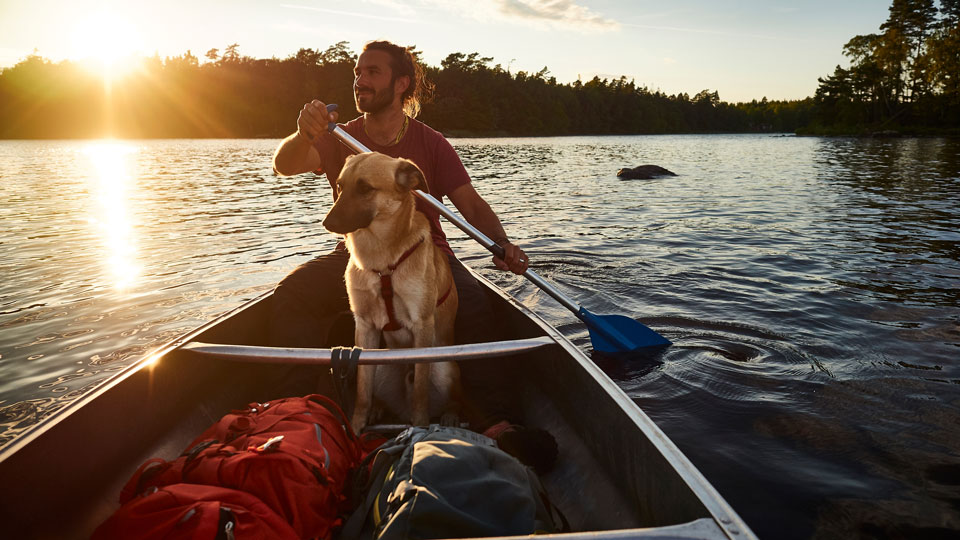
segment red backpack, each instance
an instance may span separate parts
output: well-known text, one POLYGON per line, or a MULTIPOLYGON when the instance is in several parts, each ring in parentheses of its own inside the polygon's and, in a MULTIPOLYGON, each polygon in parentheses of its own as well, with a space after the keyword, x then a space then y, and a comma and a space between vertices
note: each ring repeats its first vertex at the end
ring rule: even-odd
POLYGON ((93 533, 91 540, 129 539, 134 538, 146 540, 194 539, 235 538, 291 540, 300 538, 287 522, 254 496, 244 492, 220 487, 186 484, 172 484, 149 492, 131 499, 118 510, 93 533))
POLYGON ((125 503, 149 488, 181 483, 212 485, 243 491, 256 497, 289 523, 301 538, 328 538, 341 521, 340 515, 349 510, 344 490, 350 473, 361 460, 360 444, 339 406, 321 394, 252 404, 247 409, 228 414, 198 437, 178 459, 170 462, 155 458, 142 465, 121 492, 120 502, 125 503))

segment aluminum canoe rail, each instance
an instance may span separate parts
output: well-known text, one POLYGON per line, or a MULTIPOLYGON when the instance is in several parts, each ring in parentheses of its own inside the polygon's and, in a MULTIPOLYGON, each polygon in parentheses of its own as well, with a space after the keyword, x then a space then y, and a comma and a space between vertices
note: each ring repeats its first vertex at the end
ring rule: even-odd
POLYGON ((388 349, 368 349, 337 347, 329 349, 317 348, 291 348, 214 344, 192 341, 184 345, 181 350, 203 357, 251 363, 314 365, 331 365, 341 358, 350 358, 360 365, 405 364, 471 360, 506 356, 530 351, 557 344, 552 337, 542 336, 533 338, 426 348, 388 349))

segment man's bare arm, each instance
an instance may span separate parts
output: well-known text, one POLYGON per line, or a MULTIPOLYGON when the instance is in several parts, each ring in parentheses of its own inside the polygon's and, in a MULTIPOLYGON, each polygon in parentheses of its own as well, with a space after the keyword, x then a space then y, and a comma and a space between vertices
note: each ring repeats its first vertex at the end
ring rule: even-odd
POLYGON ((325 132, 327 122, 337 122, 338 112, 327 112, 325 104, 317 99, 305 105, 301 111, 297 121, 297 132, 289 136, 280 143, 274 155, 273 164, 274 170, 280 174, 287 176, 299 174, 316 170, 321 166, 320 156, 311 142, 325 132))
POLYGON ((487 203, 476 191, 470 183, 461 186, 448 195, 449 198, 468 222, 478 229, 505 250, 505 258, 501 260, 498 256, 493 259, 496 266, 503 270, 508 270, 518 274, 525 272, 529 263, 528 258, 522 249, 510 242, 499 219, 487 203))
POLYGON ((289 176, 317 170, 321 165, 321 161, 318 153, 311 142, 296 132, 289 136, 280 143, 273 157, 273 167, 280 175, 289 176))

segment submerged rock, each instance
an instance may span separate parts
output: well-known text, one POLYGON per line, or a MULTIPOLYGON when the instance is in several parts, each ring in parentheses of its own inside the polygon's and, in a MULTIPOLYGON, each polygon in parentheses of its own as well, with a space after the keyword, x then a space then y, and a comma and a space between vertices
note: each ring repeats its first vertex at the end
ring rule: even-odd
POLYGON ((662 176, 677 176, 676 174, 662 167, 654 165, 642 165, 634 168, 622 168, 617 173, 618 177, 626 179, 650 179, 662 176))

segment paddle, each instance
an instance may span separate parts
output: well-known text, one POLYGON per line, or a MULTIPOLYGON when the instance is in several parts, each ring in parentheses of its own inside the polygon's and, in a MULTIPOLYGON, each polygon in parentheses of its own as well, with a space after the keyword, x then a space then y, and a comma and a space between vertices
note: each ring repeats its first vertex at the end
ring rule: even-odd
MULTIPOLYGON (((604 353, 623 353, 649 347, 660 347, 671 345, 670 341, 636 320, 620 315, 597 315, 590 312, 563 293, 532 270, 528 268, 522 275, 575 314, 587 326, 593 347, 597 351, 604 353)), ((414 190, 414 194, 427 203, 471 237, 499 258, 505 258, 505 250, 481 232, 461 218, 431 195, 420 190, 414 190)), ((334 122, 328 122, 328 131, 357 153, 367 153, 371 150, 358 141, 334 122)), ((327 105, 328 111, 336 110, 336 104, 327 105)))

